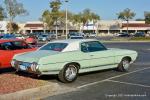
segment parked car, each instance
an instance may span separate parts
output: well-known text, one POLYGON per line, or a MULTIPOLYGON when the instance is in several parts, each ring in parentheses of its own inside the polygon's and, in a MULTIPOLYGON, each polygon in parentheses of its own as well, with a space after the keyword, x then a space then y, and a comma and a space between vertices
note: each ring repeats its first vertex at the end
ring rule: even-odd
POLYGON ((37 45, 37 41, 36 37, 32 36, 30 36, 26 38, 25 41, 27 43, 33 45, 37 45))
POLYGON ((70 34, 69 32, 69 39, 83 39, 84 38, 83 34, 75 32, 71 32, 70 34))
POLYGON ((135 37, 145 37, 145 33, 143 32, 138 32, 133 35, 135 37))
POLYGON ((130 37, 130 34, 123 32, 122 33, 118 33, 117 36, 120 37, 130 37))
POLYGON ((13 39, 6 40, 6 39, 4 40, 0 40, 0 69, 3 68, 7 68, 11 67, 11 64, 10 63, 14 55, 20 53, 31 51, 37 50, 35 49, 37 48, 33 48, 25 42, 23 40, 15 39, 11 40, 13 39))
POLYGON ((0 34, 0 39, 2 39, 4 35, 5 34, 0 34))
POLYGON ((96 33, 90 33, 89 36, 90 37, 96 38, 96 33))
POLYGON ((11 34, 7 33, 6 35, 5 33, 1 39, 16 39, 16 36, 13 34, 11 34))
POLYGON ((111 48, 107 48, 101 43, 97 40, 93 39, 72 39, 68 40, 62 40, 50 42, 41 47, 37 50, 32 52, 16 55, 14 56, 12 61, 11 63, 13 67, 17 70, 24 71, 31 73, 34 73, 40 75, 58 75, 58 78, 63 82, 71 82, 75 81, 78 75, 78 73, 82 73, 100 70, 112 68, 116 68, 121 71, 128 71, 130 64, 135 60, 137 56, 137 52, 132 50, 119 49, 111 48))
MULTIPOLYGON (((48 33, 49 37, 49 40, 56 39, 56 35, 55 33, 51 32, 52 33, 48 33)), ((60 35, 61 34, 57 34, 59 37, 60 35)))
POLYGON ((15 37, 18 39, 25 39, 25 37, 24 36, 20 34, 16 34, 15 37))
POLYGON ((39 41, 49 41, 50 39, 49 40, 49 35, 47 34, 41 34, 43 35, 39 35, 38 38, 39 41))

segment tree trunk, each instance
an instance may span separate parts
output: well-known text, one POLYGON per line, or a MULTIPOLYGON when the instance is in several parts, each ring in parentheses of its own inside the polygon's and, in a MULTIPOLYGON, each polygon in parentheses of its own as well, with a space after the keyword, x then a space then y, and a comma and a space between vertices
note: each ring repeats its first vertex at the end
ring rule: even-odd
POLYGON ((128 28, 129 24, 129 20, 127 20, 127 33, 129 33, 128 28))

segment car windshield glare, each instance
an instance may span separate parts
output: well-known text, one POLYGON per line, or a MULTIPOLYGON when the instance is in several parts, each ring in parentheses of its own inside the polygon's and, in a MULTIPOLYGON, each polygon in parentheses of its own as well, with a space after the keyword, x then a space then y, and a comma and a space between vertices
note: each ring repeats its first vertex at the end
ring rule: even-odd
POLYGON ((48 50, 57 51, 61 52, 68 44, 66 43, 48 43, 48 44, 40 48, 39 50, 48 50))

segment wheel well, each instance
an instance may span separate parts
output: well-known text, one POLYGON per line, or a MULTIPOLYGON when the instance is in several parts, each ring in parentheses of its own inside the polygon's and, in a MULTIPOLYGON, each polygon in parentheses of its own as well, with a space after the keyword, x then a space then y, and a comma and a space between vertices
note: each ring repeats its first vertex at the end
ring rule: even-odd
POLYGON ((123 57, 123 59, 128 59, 131 63, 132 59, 130 56, 129 56, 125 56, 127 57, 123 57))
POLYGON ((76 62, 70 62, 72 63, 68 63, 64 66, 70 65, 68 64, 73 64, 78 66, 80 70, 80 64, 76 62))

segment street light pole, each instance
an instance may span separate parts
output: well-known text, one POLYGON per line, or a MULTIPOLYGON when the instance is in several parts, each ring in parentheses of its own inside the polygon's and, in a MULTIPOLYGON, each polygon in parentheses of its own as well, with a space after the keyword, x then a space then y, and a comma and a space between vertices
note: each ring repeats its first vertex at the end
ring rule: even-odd
POLYGON ((57 20, 56 21, 56 25, 55 29, 56 33, 56 39, 58 39, 58 31, 57 20))
POLYGON ((66 17, 65 21, 66 27, 66 39, 68 39, 68 24, 67 26, 68 22, 68 18, 67 9, 67 4, 68 0, 65 0, 66 4, 66 17))

